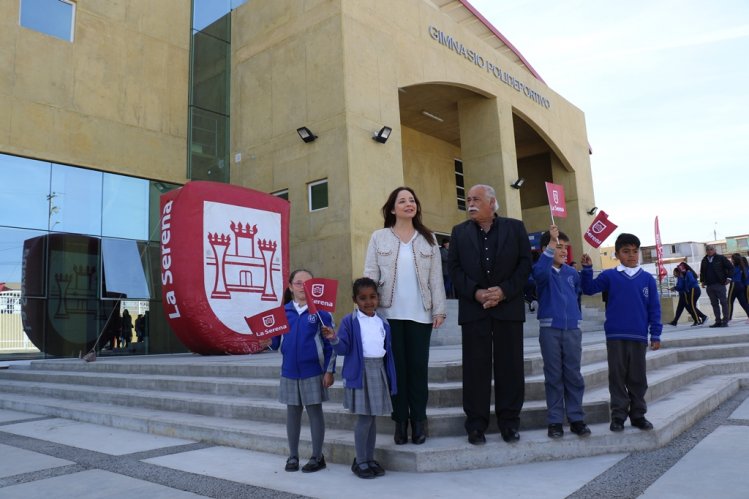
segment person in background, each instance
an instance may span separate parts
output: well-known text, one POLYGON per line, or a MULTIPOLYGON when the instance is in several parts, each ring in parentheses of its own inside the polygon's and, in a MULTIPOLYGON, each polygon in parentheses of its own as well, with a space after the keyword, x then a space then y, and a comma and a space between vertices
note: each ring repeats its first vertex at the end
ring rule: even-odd
POLYGON ((672 326, 676 326, 683 310, 686 308, 693 320, 692 326, 697 326, 703 324, 708 317, 697 308, 697 301, 702 293, 694 271, 686 262, 682 262, 672 271, 677 280, 676 284, 672 290, 679 292, 679 299, 674 318, 669 324, 672 326))
POLYGON ((706 256, 701 260, 700 273, 700 279, 701 285, 705 288, 711 303, 715 317, 715 323, 708 327, 714 328, 719 327, 727 327, 729 320, 728 306, 726 290, 726 285, 730 280, 733 273, 733 267, 730 261, 724 256, 716 253, 715 245, 710 244, 706 246, 706 256), (721 308, 723 315, 721 319, 721 308))
POLYGON ((450 243, 449 238, 442 241, 440 249, 441 260, 443 279, 445 288, 445 292, 446 298, 450 299, 454 297, 452 289, 452 285, 448 270, 447 261, 449 251, 449 247, 450 243))
POLYGON ((727 301, 728 305, 728 318, 730 321, 733 317, 734 301, 737 300, 749 319, 749 306, 747 294, 747 285, 749 282, 749 268, 747 268, 746 259, 738 253, 731 254, 731 260, 734 269, 728 289, 727 301))

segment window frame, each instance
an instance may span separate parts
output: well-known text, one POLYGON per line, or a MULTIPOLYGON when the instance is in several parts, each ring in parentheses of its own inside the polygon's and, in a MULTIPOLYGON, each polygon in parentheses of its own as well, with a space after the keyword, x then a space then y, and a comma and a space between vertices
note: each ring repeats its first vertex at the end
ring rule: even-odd
POLYGON ((22 23, 23 15, 24 0, 19 0, 19 13, 18 22, 21 27, 49 36, 72 43, 75 41, 75 24, 77 5, 75 1, 69 0, 54 0, 64 4, 70 5, 71 11, 69 31, 69 35, 67 39, 48 32, 38 29, 38 27, 29 26, 22 23))
POLYGON ((287 201, 289 201, 289 189, 287 188, 275 191, 270 193, 272 196, 279 197, 286 200, 287 201))
POLYGON ((313 208, 312 203, 312 189, 317 186, 325 184, 325 185, 329 185, 328 179, 326 178, 307 183, 308 201, 308 206, 309 212, 317 212, 328 208, 330 205, 329 195, 328 194, 329 190, 326 189, 326 202, 325 206, 318 208, 313 208))

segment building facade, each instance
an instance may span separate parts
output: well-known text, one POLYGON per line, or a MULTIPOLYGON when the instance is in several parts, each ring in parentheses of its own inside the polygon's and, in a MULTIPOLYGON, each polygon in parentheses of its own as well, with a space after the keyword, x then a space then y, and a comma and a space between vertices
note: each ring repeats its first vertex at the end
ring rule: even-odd
MULTIPOLYGON (((25 299, 42 301, 49 319, 35 326, 45 339, 55 329, 70 344, 53 355, 70 356, 114 324, 125 306, 148 312, 148 343, 125 351, 151 353, 179 351, 181 347, 164 322, 160 302, 158 223, 158 196, 192 179, 227 182, 282 196, 291 202, 291 268, 304 267, 346 283, 360 274, 370 233, 383 225, 380 209, 390 191, 401 184, 414 187, 422 203, 424 223, 440 235, 465 218, 465 191, 475 183, 491 184, 497 191, 501 214, 523 219, 530 233, 547 229, 550 221, 544 181, 564 185, 569 216, 557 222, 570 237, 576 254, 582 254, 582 234, 593 218, 586 213, 595 205, 584 113, 548 87, 526 59, 468 1, 442 0, 306 0, 175 0, 115 2, 103 0, 49 1, 62 9, 33 15, 43 0, 2 0, 0 6, 0 243, 6 255, 0 265, 0 281, 17 290, 33 277, 40 281, 25 299), (67 273, 74 281, 77 271, 91 273, 89 280, 75 288, 87 303, 87 320, 66 326, 56 315, 67 273), (118 267, 129 270, 132 283, 117 274, 118 267), (390 133, 386 140, 372 140, 376 132, 390 133), (40 274, 28 273, 32 264, 41 266, 40 274)), ((341 285, 338 300, 340 311, 348 310, 349 287, 341 285)))

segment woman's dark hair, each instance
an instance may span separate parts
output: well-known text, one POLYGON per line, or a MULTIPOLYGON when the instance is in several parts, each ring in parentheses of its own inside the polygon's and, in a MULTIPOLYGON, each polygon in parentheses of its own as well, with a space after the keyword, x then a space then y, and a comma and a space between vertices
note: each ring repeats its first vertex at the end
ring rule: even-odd
POLYGON ((392 228, 395 224, 396 218, 393 212, 399 192, 406 190, 413 196, 417 209, 416 214, 412 221, 414 227, 424 238, 430 245, 436 245, 436 241, 432 231, 425 226, 421 220, 421 205, 419 200, 414 191, 410 187, 402 186, 393 190, 390 194, 386 202, 382 208, 382 212, 384 219, 384 228, 392 228))
MULTIPOLYGON (((310 276, 314 277, 311 271, 303 268, 299 268, 291 272, 288 280, 288 284, 291 285, 296 275, 300 272, 307 272, 310 276)), ((293 300, 293 295, 291 291, 288 286, 284 289, 283 300, 283 304, 287 304, 293 300)))
POLYGON ((354 300, 358 294, 362 289, 368 288, 372 288, 377 292, 377 283, 373 279, 366 277, 362 277, 357 279, 353 282, 352 289, 352 296, 354 300))

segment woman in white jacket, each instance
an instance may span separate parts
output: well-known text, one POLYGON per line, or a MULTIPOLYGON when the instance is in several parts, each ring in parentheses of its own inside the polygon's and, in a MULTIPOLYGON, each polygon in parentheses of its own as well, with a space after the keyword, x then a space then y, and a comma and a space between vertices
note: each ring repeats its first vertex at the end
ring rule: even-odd
POLYGON ((421 205, 413 190, 408 187, 397 187, 390 195, 382 208, 384 228, 376 231, 372 234, 367 251, 364 274, 377 282, 380 296, 380 314, 388 320, 392 334, 392 346, 395 362, 398 394, 392 397, 393 407, 392 418, 395 422, 394 442, 400 446, 408 441, 408 423, 411 422, 411 439, 414 444, 422 444, 426 438, 426 409, 428 397, 428 370, 429 348, 432 328, 438 328, 445 320, 445 297, 439 248, 433 234, 421 221, 421 205))

